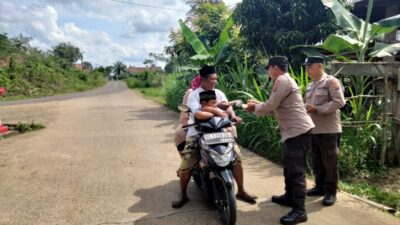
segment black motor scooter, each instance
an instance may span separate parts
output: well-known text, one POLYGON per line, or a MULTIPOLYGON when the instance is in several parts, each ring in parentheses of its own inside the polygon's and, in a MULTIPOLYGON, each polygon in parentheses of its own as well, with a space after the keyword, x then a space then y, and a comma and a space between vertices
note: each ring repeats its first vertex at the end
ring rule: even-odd
MULTIPOLYGON (((210 203, 214 204, 217 209, 220 220, 223 225, 234 225, 236 222, 237 210, 234 186, 233 165, 237 159, 237 155, 234 150, 235 140, 231 132, 225 131, 226 128, 235 124, 227 118, 217 117, 213 117, 205 121, 195 120, 195 123, 184 126, 185 128, 194 126, 197 132, 198 149, 199 157, 198 155, 199 162, 196 167, 192 169, 192 176, 203 197, 210 203)), ((189 107, 181 104, 178 108, 183 112, 191 113, 189 107)), ((234 103, 237 106, 241 106, 241 100, 234 103)))

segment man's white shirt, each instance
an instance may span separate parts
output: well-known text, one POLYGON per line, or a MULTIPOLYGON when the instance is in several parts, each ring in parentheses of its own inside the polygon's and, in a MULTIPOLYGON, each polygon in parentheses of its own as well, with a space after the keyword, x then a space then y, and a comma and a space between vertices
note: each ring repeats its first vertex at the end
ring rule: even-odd
MULTIPOLYGON (((189 120, 188 124, 190 124, 194 123, 194 114, 197 112, 201 111, 200 96, 200 92, 206 91, 204 89, 200 87, 195 90, 190 94, 189 95, 187 103, 189 107, 192 112, 192 115, 189 120)), ((214 89, 216 96, 217 103, 219 103, 223 101, 228 101, 224 93, 218 89, 214 89)), ((194 127, 190 127, 188 130, 187 137, 197 136, 197 133, 194 127)))

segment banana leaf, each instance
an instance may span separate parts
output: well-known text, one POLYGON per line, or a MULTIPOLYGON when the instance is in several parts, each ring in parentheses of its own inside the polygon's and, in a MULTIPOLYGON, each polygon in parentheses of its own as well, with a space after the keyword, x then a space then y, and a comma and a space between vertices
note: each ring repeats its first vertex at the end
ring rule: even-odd
POLYGON ((380 44, 376 44, 372 52, 370 53, 369 54, 370 57, 379 57, 392 56, 398 52, 400 51, 400 43, 386 44, 378 43, 380 44))
POLYGON ((400 14, 384 19, 372 24, 371 34, 378 36, 384 34, 389 33, 395 30, 399 27, 400 27, 400 14))
POLYGON ((219 55, 219 53, 224 46, 226 45, 227 41, 229 41, 230 38, 228 30, 232 27, 234 23, 232 17, 230 16, 227 21, 225 26, 220 35, 216 44, 212 47, 210 51, 211 55, 215 57, 219 55))
POLYGON ((181 27, 182 31, 182 33, 186 39, 190 44, 198 55, 209 55, 209 53, 205 46, 204 45, 193 31, 181 20, 179 20, 179 23, 181 27))
POLYGON ((333 13, 335 16, 337 23, 337 25, 341 27, 346 31, 355 31, 359 33, 362 29, 363 25, 364 27, 365 22, 351 13, 340 3, 336 0, 321 0, 321 1, 326 7, 330 8, 333 13))

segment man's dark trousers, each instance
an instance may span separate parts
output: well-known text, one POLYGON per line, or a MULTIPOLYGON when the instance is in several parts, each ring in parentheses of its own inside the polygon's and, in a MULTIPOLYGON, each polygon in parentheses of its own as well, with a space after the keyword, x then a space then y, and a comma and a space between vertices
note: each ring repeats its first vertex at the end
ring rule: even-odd
POLYGON ((340 133, 335 133, 331 134, 312 134, 312 155, 313 171, 315 178, 316 188, 323 190, 325 194, 329 194, 336 195, 339 175, 338 170, 338 161, 337 159, 339 150, 340 140, 340 133))
POLYGON ((294 207, 292 208, 299 210, 305 210, 304 203, 305 205, 306 187, 306 152, 310 146, 311 136, 308 132, 286 140, 285 139, 284 146, 283 158, 284 162, 284 169, 285 185, 286 193, 289 197, 293 199, 294 207))

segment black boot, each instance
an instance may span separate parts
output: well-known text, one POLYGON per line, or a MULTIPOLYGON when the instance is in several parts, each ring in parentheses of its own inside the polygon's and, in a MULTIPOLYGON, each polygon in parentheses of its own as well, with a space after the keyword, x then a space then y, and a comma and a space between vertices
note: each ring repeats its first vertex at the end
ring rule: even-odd
POLYGON ((275 203, 283 206, 292 207, 294 206, 293 200, 294 199, 287 194, 283 194, 285 195, 277 196, 272 196, 271 201, 275 203))
POLYGON ((317 186, 311 189, 307 190, 307 196, 324 196, 324 190, 322 188, 318 188, 317 186))
POLYGON ((307 215, 305 211, 306 210, 302 210, 292 209, 292 211, 291 211, 280 219, 280 223, 286 225, 293 225, 299 223, 308 221, 307 220, 307 215))
POLYGON ((323 199, 322 202, 323 205, 326 206, 331 206, 335 204, 336 200, 336 195, 334 194, 326 194, 323 199))

